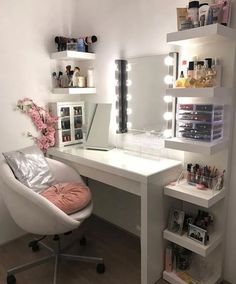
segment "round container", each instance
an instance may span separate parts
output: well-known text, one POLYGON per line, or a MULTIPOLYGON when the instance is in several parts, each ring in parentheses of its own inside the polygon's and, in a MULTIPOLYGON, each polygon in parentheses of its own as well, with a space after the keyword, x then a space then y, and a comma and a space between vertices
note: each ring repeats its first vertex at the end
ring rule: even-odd
POLYGON ((80 88, 84 88, 85 86, 85 77, 83 76, 79 76, 77 77, 78 81, 78 87, 80 88))
POLYGON ((191 1, 190 3, 189 1, 188 14, 188 18, 191 19, 192 23, 194 27, 198 27, 199 25, 199 1, 191 1))

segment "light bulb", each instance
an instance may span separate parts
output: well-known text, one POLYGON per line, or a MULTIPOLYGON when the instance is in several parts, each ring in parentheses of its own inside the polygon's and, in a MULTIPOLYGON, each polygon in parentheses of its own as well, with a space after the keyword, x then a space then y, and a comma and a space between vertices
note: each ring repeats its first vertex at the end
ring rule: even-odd
POLYGON ((127 114, 130 115, 132 114, 132 109, 130 108, 127 109, 127 114))
POLYGON ((168 121, 172 119, 173 115, 172 116, 172 112, 166 112, 163 114, 163 118, 168 121))
POLYGON ((132 123, 131 122, 127 122, 127 127, 129 130, 132 126, 132 123))
POLYGON ((163 99, 165 103, 171 103, 172 101, 172 96, 164 96, 163 99))
POLYGON ((165 138, 169 138, 172 137, 172 129, 167 129, 165 130, 164 130, 163 134, 165 138))
POLYGON ((173 76, 169 75, 166 75, 164 78, 165 85, 166 84, 168 85, 173 84, 173 76))
POLYGON ((128 72, 132 70, 131 64, 129 62, 126 67, 126 71, 128 72))
POLYGON ((132 81, 128 79, 126 82, 127 87, 128 86, 131 86, 132 85, 132 81))
POLYGON ((131 94, 127 94, 127 101, 131 101, 132 99, 132 95, 131 94))
POLYGON ((173 57, 170 56, 166 56, 168 57, 165 57, 164 61, 165 65, 169 66, 173 66, 174 65, 174 61, 173 57))

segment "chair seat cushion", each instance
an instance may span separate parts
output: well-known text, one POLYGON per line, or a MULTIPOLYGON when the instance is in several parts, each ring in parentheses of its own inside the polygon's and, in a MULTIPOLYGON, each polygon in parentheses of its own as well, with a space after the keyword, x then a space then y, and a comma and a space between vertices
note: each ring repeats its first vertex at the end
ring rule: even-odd
POLYGON ((86 207, 90 202, 92 197, 91 194, 90 190, 87 186, 82 183, 74 182, 70 183, 59 183, 52 186, 40 193, 42 196, 46 198, 60 209, 66 213, 67 214, 71 214, 76 212, 86 207))

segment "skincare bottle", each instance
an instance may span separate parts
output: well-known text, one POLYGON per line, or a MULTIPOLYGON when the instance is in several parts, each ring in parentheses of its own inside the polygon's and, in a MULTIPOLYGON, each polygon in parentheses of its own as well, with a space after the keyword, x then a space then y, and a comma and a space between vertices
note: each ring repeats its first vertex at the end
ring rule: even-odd
POLYGON ((212 69, 214 70, 216 78, 215 76, 215 86, 217 87, 221 87, 222 85, 222 64, 220 62, 219 58, 214 58, 212 64, 212 69))
POLYGON ((190 18, 194 27, 198 27, 199 25, 199 1, 191 1, 189 2, 188 11, 188 18, 190 18))
POLYGON ((173 267, 172 266, 172 249, 171 247, 167 247, 165 251, 165 271, 170 272, 171 272, 173 267))
POLYGON ((222 0, 218 3, 222 3, 223 5, 223 11, 221 24, 227 26, 229 26, 230 22, 231 14, 231 9, 232 1, 230 0, 222 0))
POLYGON ((204 62, 205 61, 197 61, 197 63, 194 70, 194 77, 196 80, 200 80, 203 76, 204 62))
POLYGON ((215 86, 216 82, 215 84, 216 73, 212 68, 212 58, 205 58, 205 70, 206 74, 205 87, 211 87, 215 86))
POLYGON ((95 87, 94 76, 94 69, 90 68, 89 68, 87 72, 87 86, 88 88, 92 88, 95 87))
POLYGON ((187 78, 185 83, 185 87, 187 88, 191 88, 195 86, 196 81, 194 77, 194 61, 189 61, 189 63, 187 73, 187 78))
POLYGON ((184 87, 185 82, 184 73, 182 70, 178 79, 177 79, 175 83, 175 87, 179 88, 184 87))

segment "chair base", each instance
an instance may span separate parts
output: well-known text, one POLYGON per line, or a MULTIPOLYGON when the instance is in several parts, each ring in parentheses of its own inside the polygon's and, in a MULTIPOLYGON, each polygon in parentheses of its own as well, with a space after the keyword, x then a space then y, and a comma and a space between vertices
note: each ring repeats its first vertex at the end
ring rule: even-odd
POLYGON ((54 265, 54 269, 53 284, 57 284, 57 280, 58 264, 59 260, 64 260, 79 261, 93 263, 97 263, 97 265, 96 269, 98 273, 104 273, 105 271, 105 267, 103 258, 95 257, 84 256, 68 254, 63 253, 60 248, 60 240, 58 240, 58 249, 56 252, 51 248, 41 242, 38 243, 53 253, 48 256, 44 257, 43 257, 39 259, 13 268, 8 270, 7 273, 7 284, 15 284, 16 282, 15 274, 25 271, 31 268, 42 264, 48 262, 53 259, 55 260, 54 265))

